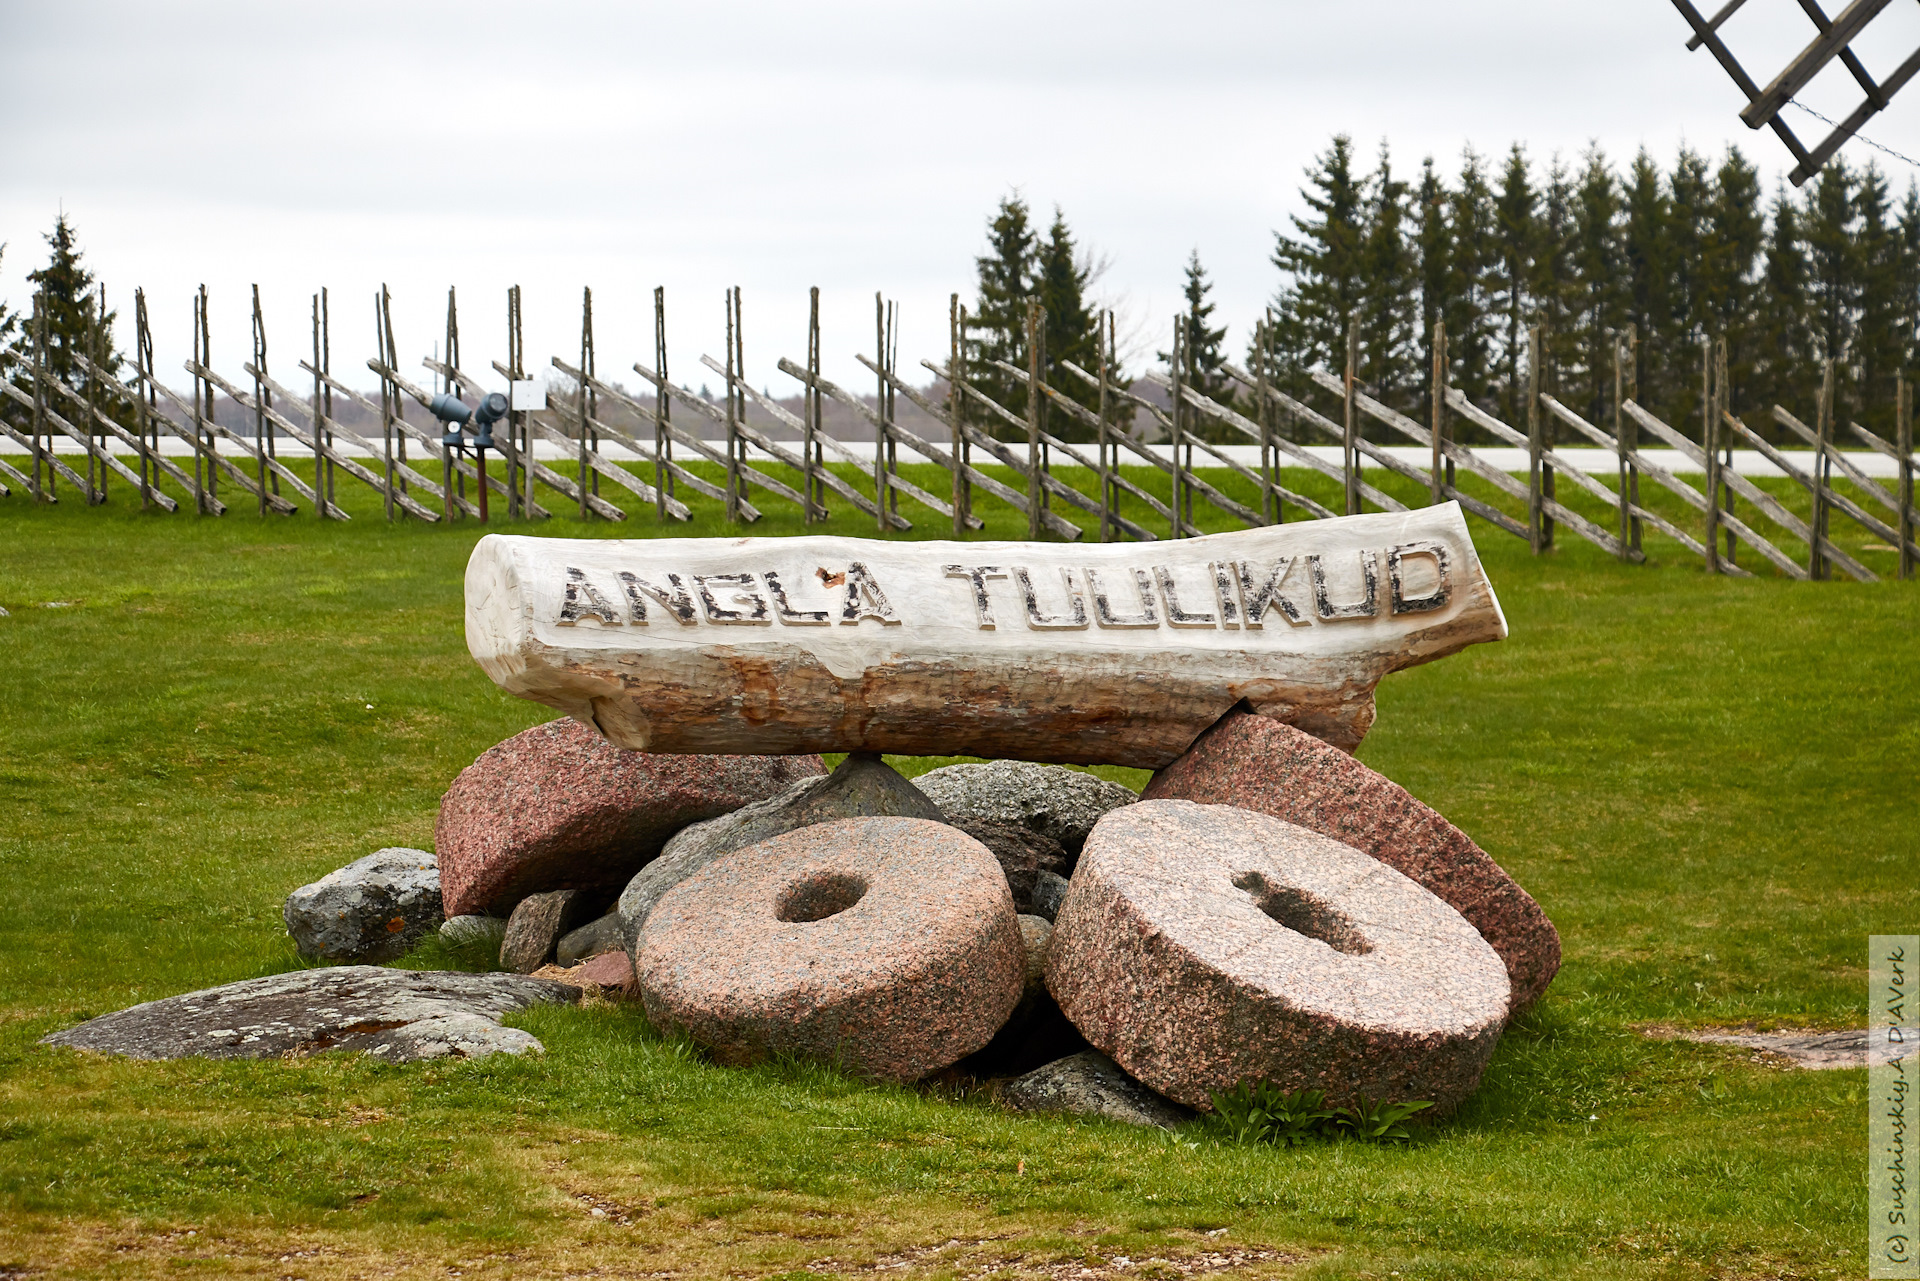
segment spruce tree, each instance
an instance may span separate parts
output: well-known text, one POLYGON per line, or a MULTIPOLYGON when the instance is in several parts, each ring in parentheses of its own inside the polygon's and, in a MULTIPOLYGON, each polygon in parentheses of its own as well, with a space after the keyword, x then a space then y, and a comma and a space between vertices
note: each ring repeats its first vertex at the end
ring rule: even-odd
POLYGON ((1431 157, 1423 159, 1420 182, 1414 195, 1421 337, 1419 345, 1423 361, 1420 382, 1431 406, 1434 333, 1436 324, 1444 318, 1443 306, 1451 271, 1451 230, 1448 223, 1449 195, 1431 157))
POLYGON ((1835 361, 1835 415, 1840 422, 1853 409, 1854 393, 1850 376, 1860 294, 1860 247, 1857 234, 1859 178, 1837 157, 1809 183, 1804 191, 1801 230, 1807 246, 1809 266, 1809 308, 1816 361, 1835 361))
POLYGON ((1451 382, 1470 399, 1485 403, 1494 380, 1496 359, 1491 286, 1498 254, 1496 209, 1482 158, 1470 148, 1465 149, 1458 186, 1452 191, 1449 206, 1451 253, 1444 309, 1449 337, 1451 382))
MULTIPOLYGON (((999 359, 1022 369, 1027 364, 1026 304, 1037 283, 1036 243, 1026 202, 1016 192, 1002 199, 988 226, 988 253, 976 259, 978 297, 968 321, 967 356, 969 379, 989 397, 1016 414, 1025 413, 1025 386, 991 363, 999 359)), ((1000 420, 978 419, 992 435, 1006 434, 1009 429, 1000 420)))
MULTIPOLYGON (((1076 247, 1062 211, 1056 206, 1046 242, 1039 247, 1034 290, 1045 311, 1044 380, 1090 408, 1097 407, 1098 393, 1077 378, 1058 370, 1062 361, 1069 361, 1085 371, 1096 372, 1099 360, 1099 341, 1096 318, 1087 308, 1085 294, 1091 269, 1077 254, 1076 247)), ((1051 417, 1049 430, 1066 440, 1093 439, 1093 430, 1062 414, 1051 417)))
POLYGON ((1859 308, 1853 362, 1859 369, 1856 402, 1860 422, 1883 435, 1892 434, 1895 381, 1907 365, 1914 331, 1904 323, 1912 311, 1903 296, 1909 274, 1888 184, 1876 167, 1870 164, 1862 173, 1856 199, 1858 221, 1856 260, 1859 308))
MULTIPOLYGON (((1586 358, 1574 314, 1575 290, 1575 192, 1570 171, 1557 152, 1550 164, 1541 199, 1532 275, 1529 282, 1535 320, 1548 328, 1548 359, 1557 373, 1556 386, 1563 401, 1578 406, 1586 403, 1588 417, 1597 412, 1588 402, 1596 390, 1592 380, 1594 370, 1586 358)), ((1606 362, 1609 380, 1611 364, 1606 362)))
MULTIPOLYGON (((1757 319, 1755 399, 1762 404, 1801 405, 1810 382, 1817 390, 1812 329, 1808 305, 1810 270, 1802 239, 1797 207, 1783 187, 1775 194, 1766 244, 1757 319)), ((1779 433, 1770 425, 1763 425, 1768 434, 1777 438, 1779 433)))
POLYGON ((1364 300, 1366 284, 1363 256, 1365 192, 1354 170, 1351 137, 1341 133, 1307 172, 1308 187, 1299 193, 1314 217, 1292 217, 1297 239, 1278 232, 1272 260, 1286 278, 1275 305, 1287 318, 1288 358, 1303 368, 1344 368, 1347 333, 1364 300))
POLYGON ((1643 148, 1636 156, 1625 184, 1623 242, 1626 267, 1624 286, 1627 318, 1636 328, 1639 338, 1637 349, 1638 383, 1643 405, 1663 406, 1672 390, 1668 376, 1672 279, 1667 228, 1670 206, 1666 183, 1651 155, 1643 148))
POLYGON ((1584 156, 1578 184, 1574 191, 1569 308, 1590 382, 1585 409, 1595 418, 1612 402, 1613 345, 1626 321, 1621 218, 1622 206, 1619 182, 1604 153, 1595 145, 1584 156))
POLYGON ((1737 148, 1729 147, 1713 178, 1713 187, 1707 209, 1705 243, 1698 275, 1706 327, 1710 333, 1726 338, 1728 344, 1729 408, 1736 411, 1750 407, 1757 355, 1756 268, 1766 236, 1758 173, 1737 148))
POLYGON ((1409 191, 1407 183, 1394 179, 1388 149, 1383 142, 1375 173, 1368 179, 1368 200, 1362 254, 1365 286, 1362 297, 1359 340, 1362 376, 1374 386, 1376 396, 1392 406, 1409 409, 1408 395, 1426 381, 1413 366, 1425 344, 1419 343, 1412 331, 1419 322, 1416 294, 1418 266, 1407 232, 1409 191))
POLYGON ((1525 421, 1525 384, 1529 324, 1535 319, 1531 288, 1540 233, 1537 216, 1538 199, 1532 184, 1529 164, 1523 148, 1516 142, 1510 150, 1494 207, 1494 250, 1488 273, 1488 302, 1498 315, 1497 363, 1501 382, 1500 415, 1511 424, 1525 421))
POLYGON ((121 360, 111 349, 111 327, 118 314, 112 311, 100 314, 93 273, 86 267, 71 224, 63 212, 58 216, 54 229, 44 237, 52 252, 47 265, 26 277, 36 288, 45 320, 47 343, 46 363, 50 376, 83 393, 88 379, 76 356, 84 354, 92 358, 97 350, 105 354, 102 362, 109 372, 117 372, 121 360))
MULTIPOLYGON (((1209 298, 1212 286, 1195 247, 1185 267, 1182 295, 1187 305, 1179 319, 1179 332, 1183 349, 1180 373, 1183 382, 1199 393, 1229 407, 1235 407, 1235 383, 1224 371, 1226 327, 1214 328, 1208 323, 1217 306, 1209 298)), ((1232 429, 1213 420, 1199 420, 1195 425, 1206 439, 1223 441, 1233 437, 1232 429)), ((1155 358, 1171 366, 1173 355, 1167 351, 1158 351, 1155 358)))

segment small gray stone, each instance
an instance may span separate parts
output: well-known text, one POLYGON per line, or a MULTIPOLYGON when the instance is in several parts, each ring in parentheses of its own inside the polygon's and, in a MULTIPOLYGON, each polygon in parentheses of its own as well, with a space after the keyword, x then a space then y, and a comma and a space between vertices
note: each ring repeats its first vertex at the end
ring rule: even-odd
POLYGON ((647 917, 666 891, 731 852, 810 825, 854 817, 907 817, 947 823, 939 808, 876 753, 852 752, 829 776, 806 779, 778 795, 744 807, 722 817, 688 826, 668 841, 660 856, 636 874, 620 897, 617 911, 623 922, 622 944, 631 957, 640 955, 640 937, 647 917))
POLYGON ((1031 913, 1051 922, 1056 919, 1059 908, 1071 884, 1068 879, 1052 872, 1042 871, 1037 876, 1031 898, 1031 913))
POLYGON ((1087 1050, 1045 1065, 1009 1083, 1003 1096, 1018 1109, 1032 1111, 1061 1111, 1100 1117, 1133 1125, 1156 1126, 1170 1130, 1194 1118, 1195 1113, 1159 1095, 1125 1073, 1110 1058, 1096 1050, 1087 1050))
POLYGON ((610 913, 573 930, 561 938, 555 948, 555 961, 562 966, 571 966, 605 953, 623 949, 624 938, 619 913, 610 913))
POLYGON ((478 1058, 493 1053, 541 1052, 543 1046, 527 1032, 500 1026, 498 1018, 539 1003, 576 1003, 582 991, 571 985, 519 975, 397 970, 371 966, 343 966, 293 972, 245 981, 138 1005, 42 1038, 45 1043, 140 1059, 213 1058, 272 1058, 334 1050, 364 1051, 392 1062, 444 1057, 478 1058))
POLYGON ((399 957, 442 921, 442 899, 435 855, 409 848, 386 848, 361 858, 288 895, 282 916, 301 956, 311 960, 340 961, 384 961, 399 957))
POLYGON ((1009 823, 975 820, 960 820, 952 824, 987 847, 998 861, 1008 882, 1018 912, 1031 913, 1036 877, 1043 871, 1057 874, 1065 871, 1069 864, 1068 856, 1057 841, 1029 828, 1009 823))
POLYGON ((942 767, 917 777, 914 784, 940 808, 950 822, 984 821, 1009 823, 1027 827, 1059 842, 1071 860, 1077 857, 1091 829, 1106 812, 1139 800, 1131 790, 1088 773, 1061 766, 1004 760, 942 767))
POLYGON ((451 947, 484 946, 496 953, 504 937, 507 924, 504 918, 482 915, 461 915, 446 919, 439 929, 439 937, 451 947))
POLYGON ((572 888, 528 896, 517 905, 508 919, 501 945, 499 960, 502 967, 515 973, 530 974, 552 960, 558 941, 577 926, 589 900, 584 892, 572 888))

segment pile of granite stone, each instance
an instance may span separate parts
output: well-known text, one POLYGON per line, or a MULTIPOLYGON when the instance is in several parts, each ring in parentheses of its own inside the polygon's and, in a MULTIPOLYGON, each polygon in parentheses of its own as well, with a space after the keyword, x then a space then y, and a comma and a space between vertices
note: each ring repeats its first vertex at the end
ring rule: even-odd
POLYGON ((1425 1099, 1450 1108, 1473 1091, 1508 1019, 1540 996, 1559 966, 1559 938, 1539 906, 1470 839, 1397 785, 1337 749, 1275 720, 1236 710, 1154 777, 1142 796, 1076 769, 1011 761, 946 766, 909 781, 872 754, 853 754, 830 774, 818 757, 653 755, 619 749, 570 719, 533 728, 488 750, 445 794, 431 853, 384 849, 292 894, 284 914, 303 955, 362 964, 398 958, 432 929, 460 947, 493 950, 526 1001, 594 993, 637 1001, 656 1028, 688 1034, 726 1064, 785 1054, 825 1059, 869 1077, 909 1082, 944 1073, 1008 1081, 1002 1095, 1020 1107, 1076 1109, 1143 1123, 1171 1124, 1243 1080, 1326 1090, 1333 1099, 1425 1099))

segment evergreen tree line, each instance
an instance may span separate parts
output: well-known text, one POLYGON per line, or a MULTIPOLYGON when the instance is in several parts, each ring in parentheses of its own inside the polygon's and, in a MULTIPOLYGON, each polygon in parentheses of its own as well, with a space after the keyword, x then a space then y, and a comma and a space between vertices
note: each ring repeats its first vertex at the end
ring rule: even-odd
MULTIPOLYGON (((1634 334, 1626 382, 1649 411, 1698 439, 1704 340, 1726 339, 1730 407, 1764 435, 1780 438, 1768 412, 1775 403, 1813 422, 1826 360, 1835 361, 1836 419, 1891 434, 1897 380, 1911 364, 1920 310, 1920 187, 1896 201, 1879 169, 1832 162, 1796 198, 1783 187, 1766 198, 1756 168, 1731 146, 1716 163, 1685 147, 1666 171, 1643 148, 1623 175, 1596 146, 1571 167, 1556 156, 1541 173, 1518 143, 1497 166, 1469 148, 1450 178, 1429 157, 1412 179, 1397 176, 1384 143, 1370 173, 1359 171, 1350 137, 1339 135, 1308 169, 1301 194, 1309 212, 1277 235, 1273 261, 1284 277, 1264 328, 1276 383, 1307 399, 1309 369, 1344 370, 1349 326, 1357 327, 1358 374, 1387 404, 1428 421, 1435 322, 1444 320, 1450 383, 1511 425, 1525 426, 1529 328, 1544 326, 1543 379, 1562 401, 1591 420, 1611 424, 1617 337, 1634 334)), ((1258 359, 1258 328, 1247 359, 1258 359)))

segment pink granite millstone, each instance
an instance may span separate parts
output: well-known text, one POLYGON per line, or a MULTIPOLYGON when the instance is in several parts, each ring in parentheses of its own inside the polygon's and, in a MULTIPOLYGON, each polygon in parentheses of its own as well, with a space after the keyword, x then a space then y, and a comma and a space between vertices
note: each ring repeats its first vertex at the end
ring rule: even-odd
POLYGON ((943 1068, 986 1045, 1012 1012, 1024 988, 1025 950, 1006 878, 986 847, 953 827, 923 819, 866 816, 811 825, 732 852, 669 890, 651 911, 635 967, 647 1016, 658 1028, 684 1031, 726 1063, 746 1063, 781 1054, 834 1062, 862 1076, 907 1082, 943 1068))
POLYGON ((1157 773, 1143 793, 1143 799, 1180 799, 1252 809, 1332 837, 1398 870, 1451 905, 1476 927, 1506 963, 1511 983, 1513 1014, 1532 1006, 1560 968, 1561 946, 1557 930, 1536 901, 1473 840, 1397 784, 1319 739, 1268 717, 1235 710, 1202 735, 1183 756, 1157 773))
POLYGON ((1428 1100, 1447 1110, 1474 1091, 1505 1025, 1509 995, 1507 972, 1498 955, 1459 913, 1395 870, 1329 838, 1249 810, 1160 800, 1117 809, 1101 819, 1088 840, 1059 913, 1047 952, 1047 982, 1061 1009, 1087 1039, 1147 1086, 1184 1104, 1208 1110, 1212 1094, 1252 1080, 1326 1092, 1331 1100, 1428 1100))
POLYGON ((616 748, 592 729, 569 718, 531 728, 489 749, 459 775, 442 800, 434 838, 446 915, 505 914, 530 893, 570 888, 618 889, 682 827, 719 816, 779 793, 798 781, 827 772, 819 756, 658 755, 616 748))

